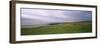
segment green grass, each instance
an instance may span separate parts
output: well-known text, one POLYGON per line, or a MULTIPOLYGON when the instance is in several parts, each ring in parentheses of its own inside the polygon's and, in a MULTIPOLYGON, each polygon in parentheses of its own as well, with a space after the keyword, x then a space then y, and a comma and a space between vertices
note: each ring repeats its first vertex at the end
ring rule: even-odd
POLYGON ((92 24, 88 22, 89 23, 74 23, 64 24, 52 25, 40 27, 34 28, 21 28, 21 35, 34 35, 47 34, 56 34, 69 33, 81 33, 92 32, 92 24))

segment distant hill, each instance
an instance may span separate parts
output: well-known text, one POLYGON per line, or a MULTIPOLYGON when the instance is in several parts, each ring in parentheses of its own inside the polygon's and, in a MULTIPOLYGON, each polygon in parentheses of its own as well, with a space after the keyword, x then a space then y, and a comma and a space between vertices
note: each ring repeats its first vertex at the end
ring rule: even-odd
POLYGON ((69 22, 57 23, 51 23, 48 25, 53 25, 60 24, 64 24, 75 23, 82 23, 93 22, 91 21, 81 21, 77 22, 69 22))

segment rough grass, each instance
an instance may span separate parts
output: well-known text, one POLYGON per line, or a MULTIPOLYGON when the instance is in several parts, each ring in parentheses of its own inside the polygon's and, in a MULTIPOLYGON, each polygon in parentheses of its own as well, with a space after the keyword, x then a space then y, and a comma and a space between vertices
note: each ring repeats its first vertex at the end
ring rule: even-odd
POLYGON ((92 32, 92 24, 90 23, 71 23, 69 24, 63 24, 51 25, 42 27, 32 28, 21 28, 21 35, 34 35, 47 34, 56 34, 69 33, 79 33, 92 32))

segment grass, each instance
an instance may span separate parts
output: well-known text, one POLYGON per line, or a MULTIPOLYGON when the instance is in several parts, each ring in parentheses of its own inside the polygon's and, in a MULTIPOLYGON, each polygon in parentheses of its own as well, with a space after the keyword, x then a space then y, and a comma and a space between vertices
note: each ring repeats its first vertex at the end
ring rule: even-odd
POLYGON ((34 28, 21 28, 21 35, 34 35, 47 34, 56 34, 69 33, 81 33, 92 32, 92 23, 91 23, 87 22, 89 23, 74 23, 64 24, 66 23, 62 24, 52 25, 40 27, 34 28))

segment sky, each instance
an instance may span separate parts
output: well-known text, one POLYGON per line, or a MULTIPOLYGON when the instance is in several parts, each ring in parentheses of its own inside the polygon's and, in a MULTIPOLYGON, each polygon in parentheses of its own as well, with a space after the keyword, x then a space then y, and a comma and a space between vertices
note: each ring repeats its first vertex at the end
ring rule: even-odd
POLYGON ((56 9, 40 9, 36 8, 38 9, 35 8, 31 9, 25 8, 21 8, 21 24, 24 25, 33 25, 42 24, 55 23, 69 22, 73 22, 86 21, 92 21, 92 11, 88 11, 78 10, 65 10, 67 9, 64 10, 60 9, 62 10, 58 9, 60 10, 56 9))

